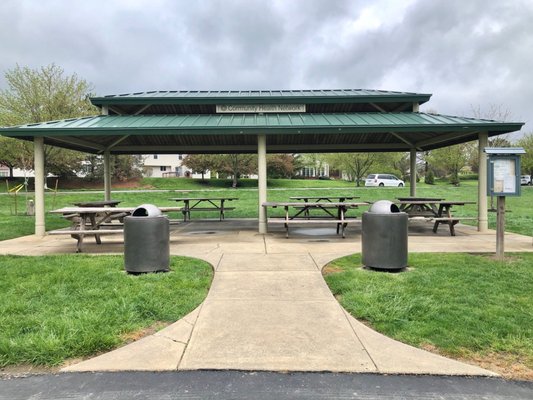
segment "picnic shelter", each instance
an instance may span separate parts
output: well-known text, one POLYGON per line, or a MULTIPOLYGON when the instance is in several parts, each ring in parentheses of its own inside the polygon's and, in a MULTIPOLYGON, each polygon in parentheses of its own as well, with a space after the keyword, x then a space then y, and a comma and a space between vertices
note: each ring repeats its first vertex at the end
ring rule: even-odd
POLYGON ((416 196, 416 163, 417 153, 461 143, 478 140, 479 149, 478 231, 487 231, 488 225, 486 178, 487 174, 486 155, 482 150, 487 147, 489 137, 520 130, 524 123, 468 118, 420 112, 419 106, 429 101, 431 94, 355 89, 336 90, 256 90, 234 91, 154 91, 94 97, 89 100, 101 110, 101 115, 0 128, 0 135, 33 141, 35 162, 35 235, 45 236, 44 178, 44 144, 66 148, 103 156, 105 199, 111 200, 110 155, 115 154, 207 154, 254 153, 258 154, 259 233, 267 233, 266 214, 262 204, 267 201, 266 153, 392 152, 410 152, 410 196, 416 196))

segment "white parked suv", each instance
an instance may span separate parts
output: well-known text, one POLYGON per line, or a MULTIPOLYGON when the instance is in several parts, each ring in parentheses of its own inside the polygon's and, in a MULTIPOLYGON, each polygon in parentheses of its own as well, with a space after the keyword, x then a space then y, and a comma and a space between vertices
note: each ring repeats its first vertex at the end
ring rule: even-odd
POLYGON ((521 175, 521 185, 532 185, 531 175, 521 175))
POLYGON ((402 187, 406 184, 401 180, 394 175, 386 174, 371 174, 367 176, 365 182, 365 186, 373 186, 371 187, 380 186, 385 186, 402 187))

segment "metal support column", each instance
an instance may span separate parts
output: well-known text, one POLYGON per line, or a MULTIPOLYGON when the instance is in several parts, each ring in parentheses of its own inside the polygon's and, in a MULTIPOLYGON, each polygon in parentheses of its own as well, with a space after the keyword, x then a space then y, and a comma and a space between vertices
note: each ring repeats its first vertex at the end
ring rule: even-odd
POLYGON ((259 233, 263 234, 267 233, 267 218, 266 211, 262 204, 267 201, 267 176, 266 153, 266 135, 258 135, 258 191, 259 225, 259 233))
POLYGON ((44 137, 34 137, 34 160, 35 182, 35 236, 45 236, 46 229, 45 224, 45 180, 44 157, 44 137))
POLYGON ((417 169, 417 152, 415 148, 410 149, 410 196, 412 197, 416 197, 416 191, 417 169))
POLYGON ((488 145, 488 132, 480 132, 478 139, 478 155, 479 159, 478 182, 478 232, 486 232, 488 229, 488 217, 487 194, 487 156, 484 150, 488 145))
MULTIPOLYGON (((104 199, 107 201, 111 200, 111 181, 110 158, 110 153, 109 149, 106 149, 103 154, 104 158, 104 199)), ((109 109, 107 105, 103 105, 101 108, 101 115, 109 115, 109 109)))

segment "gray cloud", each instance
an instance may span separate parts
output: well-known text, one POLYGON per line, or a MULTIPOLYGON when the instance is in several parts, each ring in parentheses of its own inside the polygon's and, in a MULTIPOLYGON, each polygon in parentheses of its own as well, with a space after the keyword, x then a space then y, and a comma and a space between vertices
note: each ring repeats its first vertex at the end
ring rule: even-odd
MULTIPOLYGON (((0 73, 12 68, 17 64, 36 68, 54 62, 64 68, 67 73, 75 73, 92 82, 98 95, 150 90, 362 88, 422 92, 435 94, 427 107, 449 114, 469 115, 472 106, 487 110, 491 104, 498 104, 510 110, 514 119, 528 122, 526 131, 532 131, 533 61, 530 51, 533 46, 533 31, 528 27, 533 15, 533 3, 528 0, 512 0, 493 2, 478 0, 345 1, 321 0, 264 1, 244 0, 201 0, 192 2, 183 0, 93 0, 89 2, 81 0, 4 0, 0 6, 0 73)), ((2 76, 0 88, 6 87, 2 76)))

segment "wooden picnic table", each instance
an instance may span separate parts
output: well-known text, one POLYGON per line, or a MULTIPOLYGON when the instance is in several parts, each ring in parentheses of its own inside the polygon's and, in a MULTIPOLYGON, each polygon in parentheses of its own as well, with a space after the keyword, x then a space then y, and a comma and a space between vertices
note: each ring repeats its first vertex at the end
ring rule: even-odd
POLYGON ((182 210, 184 221, 191 220, 191 211, 217 211, 219 214, 219 219, 220 221, 224 220, 225 215, 225 211, 234 210, 236 207, 229 207, 225 206, 225 202, 228 201, 239 200, 235 197, 183 197, 181 198, 171 198, 170 200, 184 203, 182 210))
POLYGON ((82 202, 72 203, 76 206, 81 207, 115 207, 122 201, 112 200, 104 200, 102 201, 92 201, 82 202))
POLYGON ((268 207, 272 208, 283 207, 286 215, 282 218, 269 218, 267 222, 279 223, 283 223, 286 230, 286 237, 289 238, 289 225, 293 223, 335 223, 337 227, 337 235, 340 231, 344 239, 345 235, 345 229, 349 221, 346 217, 346 212, 351 208, 369 205, 367 202, 337 202, 326 201, 322 202, 266 202, 262 204, 266 211, 268 207), (311 210, 319 210, 323 212, 323 216, 318 218, 309 216, 311 210), (296 210, 291 214, 292 209, 296 210))
MULTIPOLYGON (((316 203, 319 203, 323 201, 331 203, 335 201, 340 202, 344 202, 347 200, 351 200, 358 199, 360 196, 345 196, 339 195, 341 196, 294 196, 289 198, 292 200, 301 200, 307 203, 311 200, 316 203)), ((305 216, 308 217, 310 209, 304 211, 305 216)))
POLYGON ((436 203, 445 200, 440 198, 433 198, 412 197, 408 198, 398 198, 397 204, 399 205, 400 210, 407 213, 412 216, 434 216, 437 214, 438 210, 436 203))
MULTIPOLYGON (((50 231, 47 234, 70 234, 73 238, 77 239, 77 253, 82 251, 83 240, 86 235, 94 235, 97 244, 101 244, 100 235, 117 234, 123 234, 122 224, 124 217, 131 215, 137 207, 65 207, 60 209, 49 211, 53 214, 60 214, 71 222, 71 227, 66 229, 61 229, 50 231)), ((157 207, 163 212, 178 212, 183 209, 180 207, 157 207)))
POLYGON ((451 236, 455 236, 454 226, 462 220, 476 218, 464 217, 454 217, 451 213, 451 208, 454 206, 463 206, 467 204, 475 204, 475 202, 469 201, 452 201, 428 198, 424 199, 418 198, 417 199, 401 200, 395 202, 399 207, 400 211, 406 212, 410 220, 425 220, 434 222, 433 231, 436 234, 439 224, 447 224, 449 227, 451 236))

